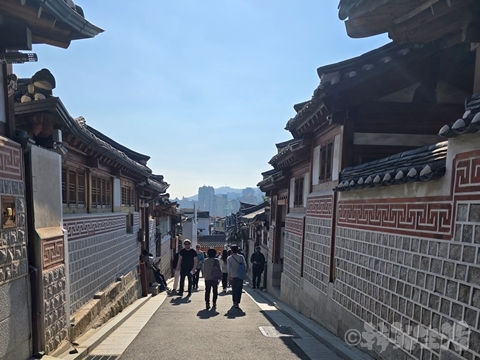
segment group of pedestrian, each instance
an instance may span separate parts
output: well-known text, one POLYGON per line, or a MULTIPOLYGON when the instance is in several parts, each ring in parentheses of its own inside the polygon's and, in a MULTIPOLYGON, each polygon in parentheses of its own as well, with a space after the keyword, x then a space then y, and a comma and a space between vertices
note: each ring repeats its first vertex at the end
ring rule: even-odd
MULTIPOLYGON (((206 257, 199 244, 193 250, 190 239, 184 239, 183 246, 179 245, 178 250, 173 259, 174 281, 172 294, 177 294, 183 296, 185 289, 185 280, 187 280, 187 291, 189 298, 192 294, 192 289, 198 289, 198 284, 201 271, 203 274, 205 285, 205 301, 206 309, 215 308, 217 304, 219 280, 221 282, 223 291, 226 292, 228 286, 231 286, 232 301, 235 308, 239 308, 242 296, 244 275, 246 268, 246 261, 238 246, 234 244, 229 250, 224 249, 221 254, 217 254, 216 250, 212 248, 207 250, 206 257), (214 267, 218 269, 218 278, 214 278, 213 269, 214 267), (212 302, 210 302, 210 297, 212 293, 212 302)), ((259 246, 255 250, 250 259, 252 266, 252 280, 253 288, 260 288, 260 281, 265 262, 265 258, 259 246)))

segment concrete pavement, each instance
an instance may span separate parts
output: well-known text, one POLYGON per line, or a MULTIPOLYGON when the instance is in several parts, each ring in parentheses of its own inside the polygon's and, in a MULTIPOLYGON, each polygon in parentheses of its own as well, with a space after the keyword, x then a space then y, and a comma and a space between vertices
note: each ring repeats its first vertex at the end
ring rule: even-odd
POLYGON ((372 359, 359 349, 353 348, 317 324, 275 299, 267 293, 251 289, 248 285, 244 286, 241 310, 232 308, 231 296, 223 294, 219 296, 217 309, 205 310, 203 283, 201 278, 199 291, 193 293, 191 297, 170 296, 165 293, 140 299, 135 303, 100 328, 85 335, 78 340, 78 344, 73 350, 78 352, 74 354, 64 353, 56 356, 61 359, 70 360, 91 359, 117 359, 121 356, 122 360, 143 358, 156 359, 186 359, 197 358, 197 352, 209 353, 208 357, 212 359, 244 359, 255 358, 335 360, 344 359, 372 359))

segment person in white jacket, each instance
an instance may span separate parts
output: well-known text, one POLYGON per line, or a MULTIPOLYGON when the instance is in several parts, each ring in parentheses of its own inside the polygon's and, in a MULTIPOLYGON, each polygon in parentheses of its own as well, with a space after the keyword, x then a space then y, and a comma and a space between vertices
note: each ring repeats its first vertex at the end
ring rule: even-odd
POLYGON ((228 276, 227 263, 228 253, 226 249, 225 248, 222 252, 222 254, 219 260, 221 265, 222 277, 222 284, 223 292, 226 292, 227 290, 228 280, 228 276))

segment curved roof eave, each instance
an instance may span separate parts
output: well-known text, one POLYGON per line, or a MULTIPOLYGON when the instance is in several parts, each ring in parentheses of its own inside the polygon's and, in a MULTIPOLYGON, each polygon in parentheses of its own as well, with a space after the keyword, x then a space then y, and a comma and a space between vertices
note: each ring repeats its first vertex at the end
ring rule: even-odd
POLYGON ((119 150, 123 152, 132 159, 144 165, 149 161, 151 157, 134 151, 120 144, 114 140, 110 138, 96 129, 86 124, 86 128, 91 132, 104 141, 108 143, 119 150))
POLYGON ((15 103, 15 111, 16 115, 24 115, 28 113, 49 112, 53 114, 58 121, 62 122, 67 129, 84 144, 101 154, 106 154, 118 163, 139 174, 148 178, 152 175, 152 170, 146 166, 139 163, 133 160, 120 150, 107 143, 88 130, 86 126, 82 126, 77 120, 73 119, 61 101, 59 97, 49 97, 51 98, 24 103, 15 103))
POLYGON ((68 6, 66 2, 62 0, 35 0, 43 5, 47 10, 57 17, 63 22, 69 25, 77 32, 74 37, 75 39, 90 38, 95 36, 104 31, 104 30, 94 25, 88 21, 74 10, 68 6))

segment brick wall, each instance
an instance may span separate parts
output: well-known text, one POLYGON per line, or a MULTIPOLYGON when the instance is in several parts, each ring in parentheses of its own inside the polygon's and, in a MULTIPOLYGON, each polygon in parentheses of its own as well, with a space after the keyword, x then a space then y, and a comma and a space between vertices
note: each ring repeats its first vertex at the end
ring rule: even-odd
POLYGON ((283 276, 287 277, 295 282, 300 278, 301 274, 302 255, 303 231, 303 226, 304 216, 293 216, 287 215, 286 220, 286 231, 284 249, 284 253, 283 276))
POLYGON ((64 227, 68 230, 70 305, 70 314, 72 314, 93 298, 94 293, 102 290, 115 281, 119 276, 123 275, 136 268, 139 262, 140 248, 136 233, 126 233, 126 218, 124 214, 114 213, 110 215, 75 217, 64 218, 64 227))

